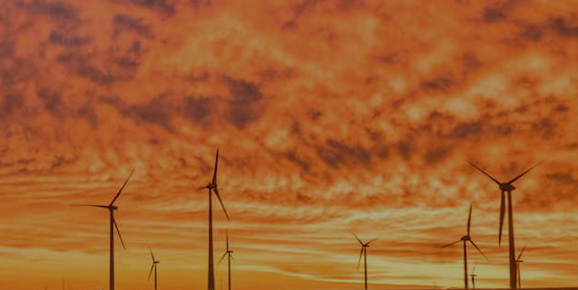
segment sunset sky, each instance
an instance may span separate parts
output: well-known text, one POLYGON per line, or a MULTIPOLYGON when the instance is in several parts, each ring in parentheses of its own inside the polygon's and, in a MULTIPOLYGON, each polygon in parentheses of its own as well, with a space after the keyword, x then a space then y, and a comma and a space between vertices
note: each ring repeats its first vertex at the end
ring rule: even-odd
MULTIPOLYGON (((228 223, 219 207, 214 206, 215 262, 223 255, 227 228, 234 252, 233 287, 238 290, 361 289, 363 272, 356 270, 359 247, 351 232, 366 240, 379 238, 368 250, 370 288, 463 287, 462 247, 439 248, 465 235, 468 206, 473 203, 472 236, 489 258, 488 262, 470 247, 470 268, 477 264, 477 287, 506 287, 508 283, 507 242, 498 247, 499 192, 496 185, 465 162, 471 160, 501 180, 508 180, 539 161, 545 162, 516 183, 514 202, 517 252, 527 244, 522 271, 523 287, 577 286, 578 264, 578 158, 578 5, 577 1, 371 0, 31 0, 0 0, 0 289, 61 289, 64 279, 67 289, 108 289, 108 213, 103 210, 70 206, 79 203, 109 204, 132 168, 137 169, 118 202, 116 216, 128 250, 116 243, 116 285, 119 290, 151 289, 149 244, 159 260, 159 286, 165 290, 204 289, 207 282, 207 192, 196 190, 210 181, 215 151, 220 148, 219 189, 231 219, 228 223)), ((226 284, 226 263, 215 268, 217 289, 226 284)))

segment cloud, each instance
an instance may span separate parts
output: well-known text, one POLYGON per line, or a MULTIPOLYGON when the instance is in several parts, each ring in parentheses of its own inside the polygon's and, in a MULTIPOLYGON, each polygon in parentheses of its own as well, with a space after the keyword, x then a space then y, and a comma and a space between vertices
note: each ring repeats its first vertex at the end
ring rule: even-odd
POLYGON ((263 94, 257 84, 248 82, 243 80, 238 80, 229 78, 225 78, 225 82, 228 86, 230 97, 228 104, 230 116, 229 119, 232 124, 239 128, 243 128, 248 124, 258 119, 260 114, 261 102, 263 98, 263 94))
POLYGON ((139 6, 151 9, 159 12, 165 14, 170 15, 174 13, 176 8, 174 2, 176 1, 166 0, 118 0, 120 1, 133 4, 139 6))
POLYGON ((40 98, 43 104, 45 109, 52 113, 59 114, 63 109, 63 104, 62 100, 61 93, 47 88, 40 88, 37 92, 38 97, 40 98))
POLYGON ((55 22, 60 25, 71 25, 79 22, 78 10, 72 5, 66 2, 34 0, 25 4, 28 11, 34 14, 46 16, 51 20, 55 22))
POLYGON ((489 288, 507 284, 502 267, 508 256, 495 245, 500 194, 494 183, 463 162, 470 158, 500 179, 509 179, 539 160, 547 161, 518 182, 514 198, 517 240, 540 244, 533 252, 526 277, 528 287, 538 287, 555 280, 561 286, 571 286, 572 271, 561 271, 559 265, 571 265, 578 257, 570 233, 578 231, 573 213, 575 206, 577 137, 575 67, 575 7, 563 1, 546 6, 530 1, 473 2, 293 1, 120 1, 2 1, 0 15, 0 195, 3 237, 2 261, 19 272, 0 280, 0 287, 36 288, 70 272, 69 264, 80 265, 74 274, 80 288, 97 288, 106 273, 108 223, 103 213, 83 211, 67 204, 104 202, 114 195, 133 166, 136 171, 119 203, 118 218, 130 250, 117 253, 119 271, 126 274, 118 286, 127 289, 142 289, 139 265, 145 262, 149 242, 166 262, 166 289, 199 288, 204 284, 206 256, 206 193, 195 190, 210 180, 216 147, 220 149, 219 188, 232 221, 215 212, 215 247, 220 253, 225 227, 229 230, 244 277, 255 287, 298 289, 351 287, 357 249, 354 240, 345 240, 352 229, 365 237, 380 236, 371 255, 375 283, 429 287, 435 278, 440 286, 459 287, 461 283, 453 273, 462 263, 458 248, 439 253, 442 238, 462 231, 469 203, 474 203, 475 235, 493 261, 479 264, 489 288), (269 265, 276 273, 254 271, 258 265, 269 265), (47 276, 25 280, 28 270, 47 276))
POLYGON ((351 145, 345 144, 336 140, 330 139, 326 141, 325 146, 318 148, 317 152, 321 158, 325 163, 331 167, 338 167, 343 164, 344 165, 350 165, 348 166, 357 165, 368 166, 371 161, 371 156, 369 152, 360 146, 356 145, 351 145))
POLYGON ((143 23, 142 19, 132 17, 128 15, 122 14, 116 14, 113 19, 113 24, 116 30, 116 33, 119 33, 123 31, 131 31, 136 33, 141 36, 145 37, 149 37, 151 32, 150 31, 150 26, 143 23))
POLYGON ((550 22, 551 28, 557 33, 561 36, 566 37, 577 37, 578 35, 578 25, 573 25, 563 17, 556 17, 550 20, 550 22))
POLYGON ((216 97, 194 96, 187 96, 184 101, 183 108, 183 113, 185 117, 195 122, 200 123, 207 121, 207 119, 215 109, 214 106, 216 105, 214 101, 216 97))
POLYGON ((54 31, 52 31, 49 37, 50 42, 64 46, 74 47, 79 46, 85 45, 90 40, 86 37, 74 36, 66 36, 58 32, 54 31))
POLYGON ((5 94, 2 99, 2 102, 0 108, 0 118, 9 116, 18 112, 18 110, 24 107, 24 101, 22 96, 18 94, 5 94))

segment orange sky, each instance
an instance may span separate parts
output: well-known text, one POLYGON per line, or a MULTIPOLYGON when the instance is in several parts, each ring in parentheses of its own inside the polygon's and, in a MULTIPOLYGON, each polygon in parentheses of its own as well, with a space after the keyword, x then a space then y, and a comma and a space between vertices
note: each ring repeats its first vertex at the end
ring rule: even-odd
MULTIPOLYGON (((0 279, 0 289, 60 289, 63 278, 70 289, 104 289, 108 287, 108 217, 104 211, 69 206, 76 203, 109 203, 132 167, 137 170, 118 203, 117 219, 129 249, 117 252, 117 288, 131 290, 153 288, 146 279, 150 265, 147 245, 152 245, 159 260, 160 290, 199 289, 206 287, 207 193, 194 190, 210 181, 215 149, 221 148, 220 191, 232 220, 227 223, 221 211, 215 211, 215 256, 220 257, 224 247, 224 230, 229 229, 235 256, 233 282, 235 289, 349 289, 361 287, 362 272, 356 272, 358 245, 349 232, 354 230, 362 239, 379 238, 368 251, 371 288, 463 285, 461 247, 438 248, 464 235, 469 202, 474 203, 472 236, 489 257, 487 262, 471 249, 471 267, 477 263, 478 287, 505 287, 507 283, 507 247, 497 245, 499 194, 496 185, 464 162, 469 158, 504 181, 540 160, 546 162, 518 182, 514 197, 517 246, 528 245, 522 270, 525 286, 574 286, 578 270, 577 168, 578 132, 577 112, 578 4, 574 1, 393 1, 313 0, 309 1, 143 0, 0 0, 0 279)), ((217 267, 217 288, 226 283, 225 264, 217 267)))

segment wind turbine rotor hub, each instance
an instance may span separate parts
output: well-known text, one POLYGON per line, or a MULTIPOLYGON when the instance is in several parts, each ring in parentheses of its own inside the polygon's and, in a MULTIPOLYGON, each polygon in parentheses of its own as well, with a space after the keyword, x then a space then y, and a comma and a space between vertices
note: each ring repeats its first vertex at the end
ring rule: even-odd
POLYGON ((113 205, 112 205, 108 207, 110 211, 111 210, 114 211, 114 210, 118 210, 118 207, 113 205))
POLYGON ((506 191, 506 192, 515 190, 516 188, 513 184, 509 183, 502 183, 500 184, 500 188, 502 191, 506 191))

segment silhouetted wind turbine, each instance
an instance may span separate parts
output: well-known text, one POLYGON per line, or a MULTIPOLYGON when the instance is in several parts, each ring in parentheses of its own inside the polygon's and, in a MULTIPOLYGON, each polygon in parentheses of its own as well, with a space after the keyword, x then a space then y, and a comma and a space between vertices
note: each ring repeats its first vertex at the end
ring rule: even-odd
POLYGON ((521 284, 521 271, 520 267, 522 262, 523 264, 523 260, 521 260, 523 254, 526 248, 526 246, 524 246, 522 250, 518 256, 516 260, 516 264, 518 279, 518 286, 521 290, 522 287, 521 284))
POLYGON ((89 204, 77 205, 80 206, 86 206, 91 207, 104 208, 108 210, 110 215, 110 261, 109 284, 109 290, 115 290, 114 267, 114 228, 115 228, 124 249, 126 249, 125 245, 122 238, 119 228, 116 221, 114 217, 114 211, 119 209, 114 204, 117 199, 118 199, 133 173, 134 173, 134 169, 133 169, 116 195, 108 205, 99 205, 89 204))
POLYGON ((449 244, 442 246, 442 248, 448 247, 460 242, 463 242, 464 260, 464 277, 465 289, 468 289, 468 280, 467 259, 467 242, 469 242, 487 259, 485 255, 481 250, 470 237, 471 217, 472 209, 472 205, 470 205, 468 218, 467 225, 467 234, 461 238, 461 239, 449 244))
POLYGON ((148 279, 149 281, 154 269, 154 289, 157 290, 157 265, 161 262, 157 260, 156 260, 153 253, 151 248, 149 247, 150 252, 152 260, 152 264, 148 277, 148 279))
POLYGON ((374 239, 366 243, 364 243, 353 233, 352 233, 361 246, 360 256, 358 261, 357 268, 359 271, 359 268, 362 256, 363 256, 364 262, 364 289, 366 290, 368 289, 367 272, 367 249, 370 245, 370 244, 376 240, 377 239, 374 239))
POLYGON ((209 245, 208 276, 208 290, 215 290, 214 274, 213 253, 213 245, 212 206, 212 194, 214 190, 214 192, 219 201, 227 219, 229 218, 219 193, 217 183, 217 174, 219 154, 219 150, 217 148, 213 177, 212 181, 207 185, 200 188, 199 190, 208 189, 209 197, 209 214, 208 218, 209 226, 209 245))
POLYGON ((477 276, 477 274, 475 274, 476 266, 476 264, 473 269, 472 274, 470 274, 471 279, 472 283, 473 290, 474 289, 476 289, 475 283, 475 279, 477 276))
POLYGON ((510 289, 517 289, 517 282, 516 275, 517 277, 515 250, 514 227, 513 216, 512 195, 512 191, 516 189, 513 183, 542 163, 540 162, 523 172, 508 182, 501 182, 496 179, 476 165, 469 161, 468 162, 469 164, 485 175, 497 184, 501 191, 500 217, 499 228, 499 244, 501 244, 501 240, 505 210, 506 212, 505 203, 505 193, 507 193, 508 207, 508 219, 509 249, 510 275, 510 289))
POLYGON ((234 259, 232 255, 234 251, 230 250, 229 245, 228 232, 226 232, 226 251, 221 258, 218 263, 219 265, 225 257, 228 257, 228 290, 231 290, 231 259, 235 260, 234 259))

